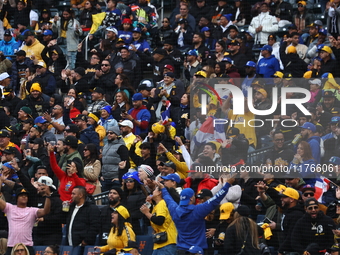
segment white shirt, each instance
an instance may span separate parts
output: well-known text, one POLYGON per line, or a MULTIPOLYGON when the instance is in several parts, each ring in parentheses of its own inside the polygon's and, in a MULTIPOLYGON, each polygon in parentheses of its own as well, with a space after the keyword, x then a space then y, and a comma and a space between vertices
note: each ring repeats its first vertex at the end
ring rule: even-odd
POLYGON ((72 227, 74 219, 76 215, 79 210, 84 204, 83 204, 79 206, 76 205, 72 214, 69 226, 68 239, 69 246, 73 246, 72 239, 72 227))
MULTIPOLYGON (((63 132, 59 132, 53 125, 52 128, 50 130, 55 136, 57 141, 59 140, 57 139, 61 139, 65 137, 64 136, 63 132)), ((58 123, 60 125, 65 126, 64 122, 63 121, 63 116, 59 117, 61 118, 55 119, 53 116, 51 121, 54 122, 58 123)))

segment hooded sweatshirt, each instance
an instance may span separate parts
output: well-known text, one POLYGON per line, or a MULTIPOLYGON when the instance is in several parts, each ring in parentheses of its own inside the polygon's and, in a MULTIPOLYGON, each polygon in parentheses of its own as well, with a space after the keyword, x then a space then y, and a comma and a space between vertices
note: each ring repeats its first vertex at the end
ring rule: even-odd
POLYGON ((279 60, 274 57, 276 56, 272 55, 267 58, 263 58, 259 61, 256 69, 256 73, 261 75, 265 78, 269 78, 273 76, 276 71, 280 71, 280 67, 279 60))
POLYGON ((163 198, 165 200, 172 218, 175 223, 178 232, 177 241, 177 247, 178 249, 187 251, 190 247, 195 245, 200 247, 204 249, 208 249, 207 240, 205 234, 206 231, 205 218, 208 214, 218 206, 220 202, 228 192, 230 185, 229 183, 226 183, 219 192, 210 199, 202 204, 196 205, 191 204, 187 205, 178 205, 172 198, 166 188, 162 189, 163 198))

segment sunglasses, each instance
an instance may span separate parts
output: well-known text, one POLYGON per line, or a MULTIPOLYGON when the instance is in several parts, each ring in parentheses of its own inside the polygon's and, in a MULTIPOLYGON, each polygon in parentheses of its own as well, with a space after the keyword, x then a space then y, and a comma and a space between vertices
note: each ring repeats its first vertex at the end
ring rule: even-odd
POLYGON ((133 183, 134 181, 134 179, 127 179, 123 182, 128 183, 133 183))
POLYGON ((304 7, 304 5, 300 5, 302 4, 298 5, 298 7, 304 7))
POLYGON ((84 148, 83 151, 88 151, 88 149, 86 148, 84 148))
POLYGON ((103 64, 100 66, 106 66, 106 67, 111 65, 107 64, 103 64))
POLYGON ((317 206, 311 206, 306 208, 308 209, 306 210, 316 210, 320 208, 317 206))
POLYGON ((24 249, 19 249, 15 250, 15 252, 24 252, 26 250, 24 249))
POLYGON ((106 133, 108 134, 106 135, 111 135, 115 133, 110 131, 106 133))
POLYGON ((305 196, 303 197, 308 197, 309 196, 314 197, 314 193, 312 192, 308 192, 303 194, 305 196))

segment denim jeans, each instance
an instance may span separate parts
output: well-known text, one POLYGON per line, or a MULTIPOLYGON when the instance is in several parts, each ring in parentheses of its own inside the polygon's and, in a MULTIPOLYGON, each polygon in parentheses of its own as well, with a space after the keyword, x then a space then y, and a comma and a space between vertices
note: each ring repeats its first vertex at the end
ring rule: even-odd
POLYGON ((67 69, 73 70, 75 68, 75 64, 76 60, 77 51, 68 51, 67 54, 67 69))
POLYGON ((171 244, 167 245, 161 248, 157 249, 153 251, 152 255, 172 255, 176 254, 177 249, 175 244, 171 244))

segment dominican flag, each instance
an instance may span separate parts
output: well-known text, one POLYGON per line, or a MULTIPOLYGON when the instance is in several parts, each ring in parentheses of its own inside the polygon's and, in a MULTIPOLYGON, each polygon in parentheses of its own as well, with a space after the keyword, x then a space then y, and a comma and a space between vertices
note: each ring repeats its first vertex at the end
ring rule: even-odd
POLYGON ((164 110, 161 114, 162 124, 164 125, 168 123, 170 118, 170 108, 171 104, 170 101, 166 101, 166 107, 165 112, 164 110))
POLYGON ((196 149, 197 149, 202 145, 208 142, 212 141, 216 141, 221 143, 226 140, 225 131, 225 124, 224 124, 220 122, 216 122, 214 128, 214 121, 215 117, 211 116, 205 120, 205 121, 197 132, 193 138, 191 142, 191 148, 190 148, 192 152, 196 149))
POLYGON ((317 180, 316 178, 315 187, 315 193, 314 198, 318 200, 318 202, 322 203, 322 198, 324 193, 327 192, 330 187, 330 180, 322 176, 320 176, 317 180))

